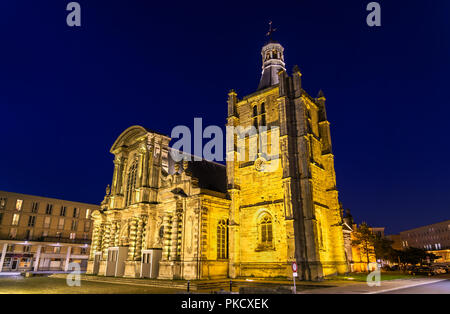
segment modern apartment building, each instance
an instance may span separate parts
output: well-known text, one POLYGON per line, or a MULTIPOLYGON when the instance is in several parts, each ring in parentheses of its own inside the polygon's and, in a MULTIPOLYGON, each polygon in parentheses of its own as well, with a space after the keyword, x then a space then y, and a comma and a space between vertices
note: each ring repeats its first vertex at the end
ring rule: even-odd
POLYGON ((86 269, 89 253, 92 231, 91 212, 101 208, 97 205, 89 204, 23 194, 0 191, 0 272, 39 271, 67 271, 70 262, 79 263, 82 271, 86 269))
POLYGON ((400 236, 402 243, 402 248, 411 247, 422 248, 431 251, 443 250, 450 249, 450 220, 441 222, 412 229, 400 232, 400 236))

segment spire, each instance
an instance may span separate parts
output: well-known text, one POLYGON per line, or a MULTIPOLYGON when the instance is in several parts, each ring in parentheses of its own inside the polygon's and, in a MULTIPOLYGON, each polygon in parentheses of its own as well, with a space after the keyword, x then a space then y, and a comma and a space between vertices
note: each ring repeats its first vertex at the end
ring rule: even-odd
POLYGON ((261 51, 262 59, 262 76, 259 84, 258 89, 259 90, 275 85, 279 83, 279 79, 278 74, 281 70, 286 71, 285 67, 284 58, 284 48, 277 41, 273 40, 272 35, 277 30, 272 27, 272 22, 269 22, 269 30, 266 36, 268 36, 269 40, 263 47, 261 51))
POLYGON ((323 89, 320 89, 317 96, 317 99, 324 98, 325 98, 324 94, 322 90, 323 89))

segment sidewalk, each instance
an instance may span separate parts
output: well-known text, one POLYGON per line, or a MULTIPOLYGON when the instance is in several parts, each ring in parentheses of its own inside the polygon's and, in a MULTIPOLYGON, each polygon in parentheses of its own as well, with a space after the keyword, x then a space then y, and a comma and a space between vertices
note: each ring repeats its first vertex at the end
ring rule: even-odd
POLYGON ((341 285, 333 287, 325 288, 321 288, 299 292, 296 294, 374 294, 391 291, 412 287, 434 283, 446 280, 448 279, 443 278, 433 278, 435 279, 427 278, 420 278, 415 279, 402 279, 382 281, 380 282, 380 286, 375 286, 371 287, 365 282, 361 282, 353 283, 349 285, 341 285))
MULTIPOLYGON (((30 273, 38 275, 41 274, 49 274, 47 275, 56 274, 67 274, 71 272, 69 271, 36 271, 28 270, 26 271, 7 272, 0 272, 0 276, 17 276, 22 274, 23 273, 30 273)), ((84 271, 80 273, 84 275, 84 271)))
MULTIPOLYGON (((165 280, 153 279, 135 278, 113 277, 86 275, 81 275, 81 281, 98 282, 126 285, 145 286, 149 287, 168 288, 187 290, 188 280, 165 280)), ((256 279, 233 279, 231 281, 234 292, 241 287, 268 288, 276 288, 281 286, 288 287, 292 286, 294 282, 287 280, 278 280, 274 279, 270 280, 256 279)), ((215 279, 213 280, 193 280, 189 281, 190 291, 195 291, 203 293, 208 293, 222 290, 229 291, 230 285, 230 279, 215 279)), ((302 291, 306 289, 312 289, 335 286, 333 284, 325 281, 319 282, 311 282, 301 281, 297 283, 297 291, 302 291)), ((56 274, 49 276, 52 278, 66 278, 66 274, 56 274)))
MULTIPOLYGON (((423 278, 405 279, 385 280, 380 282, 380 286, 369 287, 366 282, 360 282, 337 280, 328 280, 317 282, 297 281, 297 294, 373 294, 439 282, 450 278, 442 277, 444 278, 423 278)), ((135 278, 110 277, 87 275, 81 275, 81 280, 83 281, 135 286, 140 286, 158 288, 176 289, 187 291, 188 281, 184 280, 166 280, 135 278)), ((251 280, 239 279, 234 279, 232 282, 233 293, 239 291, 239 288, 246 287, 255 288, 256 291, 260 288, 276 289, 282 287, 290 289, 293 285, 293 281, 283 280, 269 280, 255 279, 251 280)), ((229 291, 230 283, 230 279, 219 279, 215 280, 195 280, 189 281, 190 292, 209 293, 222 290, 229 291)), ((67 274, 53 274, 49 278, 66 278, 67 274)))

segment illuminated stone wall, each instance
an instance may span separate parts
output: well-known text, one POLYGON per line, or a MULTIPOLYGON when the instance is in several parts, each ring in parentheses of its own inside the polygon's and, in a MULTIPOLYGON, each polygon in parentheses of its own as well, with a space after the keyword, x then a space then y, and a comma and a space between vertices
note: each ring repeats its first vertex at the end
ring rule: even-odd
MULTIPOLYGON (((101 253, 98 275, 105 275, 108 256, 108 249, 118 247, 126 247, 128 256, 125 262, 123 277, 141 277, 142 251, 152 249, 161 249, 162 255, 159 265, 158 279, 169 279, 227 278, 228 273, 228 256, 219 258, 217 251, 217 227, 219 220, 228 223, 229 201, 224 193, 200 187, 198 179, 190 172, 189 163, 183 161, 175 163, 169 156, 168 137, 147 130, 139 126, 133 126, 122 133, 110 151, 115 155, 113 181, 102 204, 102 210, 95 211, 92 215, 94 221, 93 244, 87 273, 93 273, 95 255, 101 253)), ((225 167, 216 164, 216 168, 225 167)))
POLYGON ((293 76, 289 78, 284 71, 280 71, 280 84, 257 92, 240 100, 234 91, 230 92, 228 102, 228 126, 256 126, 278 127, 279 156, 273 156, 270 151, 259 154, 255 160, 248 156, 252 141, 263 133, 255 136, 235 137, 237 145, 228 149, 227 153, 232 159, 227 162, 227 176, 229 191, 232 200, 230 211, 230 277, 292 277, 291 264, 295 260, 299 265, 300 279, 317 280, 324 276, 347 271, 341 218, 337 192, 329 126, 326 116, 325 99, 322 94, 313 100, 301 87, 301 73, 295 69, 293 76), (265 229, 261 220, 269 217, 271 224, 271 242, 263 241, 265 229), (267 172, 261 170, 261 165, 279 165, 276 170, 267 172), (240 153, 241 145, 245 145, 245 159, 240 153))

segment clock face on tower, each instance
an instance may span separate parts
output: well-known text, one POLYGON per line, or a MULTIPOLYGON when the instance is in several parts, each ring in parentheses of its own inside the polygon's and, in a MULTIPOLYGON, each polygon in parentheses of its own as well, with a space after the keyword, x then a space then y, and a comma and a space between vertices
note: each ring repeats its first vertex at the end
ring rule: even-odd
POLYGON ((265 161, 263 158, 259 157, 260 158, 257 158, 254 164, 256 170, 258 171, 262 171, 264 169, 264 165, 265 161))

